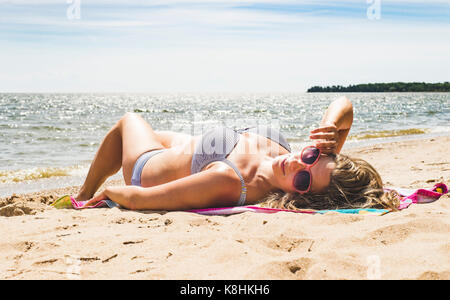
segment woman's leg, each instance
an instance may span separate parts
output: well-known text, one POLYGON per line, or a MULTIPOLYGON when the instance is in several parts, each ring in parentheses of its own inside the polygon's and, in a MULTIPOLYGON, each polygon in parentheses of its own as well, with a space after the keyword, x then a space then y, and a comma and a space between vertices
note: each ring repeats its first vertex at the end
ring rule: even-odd
POLYGON ((138 115, 133 113, 127 113, 115 124, 107 134, 101 144, 94 158, 85 181, 76 197, 77 200, 86 200, 91 198, 106 179, 119 171, 122 166, 124 179, 127 185, 131 185, 131 175, 134 164, 139 156, 145 152, 155 149, 165 148, 160 141, 158 136, 144 119, 138 115))
POLYGON ((155 130, 154 132, 157 134, 162 145, 166 148, 170 148, 185 145, 186 143, 190 143, 192 140, 192 136, 188 134, 181 133, 172 131, 163 131, 155 130))

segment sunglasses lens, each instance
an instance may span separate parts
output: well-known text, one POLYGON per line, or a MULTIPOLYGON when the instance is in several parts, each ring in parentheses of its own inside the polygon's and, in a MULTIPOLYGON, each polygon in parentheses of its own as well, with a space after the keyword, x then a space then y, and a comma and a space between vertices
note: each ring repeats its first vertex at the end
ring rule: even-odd
POLYGON ((295 175, 293 183, 295 188, 300 191, 306 191, 310 185, 311 179, 310 173, 306 171, 300 171, 295 175))
POLYGON ((302 154, 301 160, 305 163, 310 165, 314 163, 319 157, 320 153, 319 149, 318 149, 314 147, 310 147, 305 149, 302 154))

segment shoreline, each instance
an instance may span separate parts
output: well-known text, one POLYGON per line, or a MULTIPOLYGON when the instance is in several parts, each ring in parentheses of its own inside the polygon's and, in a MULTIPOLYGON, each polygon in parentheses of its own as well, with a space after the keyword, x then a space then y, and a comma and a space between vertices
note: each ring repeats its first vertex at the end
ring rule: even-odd
MULTIPOLYGON (((0 279, 245 279, 450 279, 450 194, 432 203, 412 205, 408 209, 379 216, 350 215, 331 213, 320 215, 297 214, 286 212, 271 214, 258 214, 250 212, 227 216, 207 216, 179 211, 133 211, 106 208, 82 210, 64 209, 58 210, 47 205, 61 195, 77 193, 78 186, 15 195, 0 198, 0 224, 3 234, 0 246, 4 259, 0 261, 0 279), (78 267, 77 272, 71 272, 74 266, 78 267), (374 258, 377 262, 374 274, 374 258)), ((436 182, 450 183, 450 164, 447 146, 450 142, 450 135, 446 137, 378 144, 370 147, 344 149, 342 153, 365 159, 375 167, 388 186, 408 188, 431 188, 436 182)), ((112 180, 107 185, 119 185, 123 182, 112 180)))

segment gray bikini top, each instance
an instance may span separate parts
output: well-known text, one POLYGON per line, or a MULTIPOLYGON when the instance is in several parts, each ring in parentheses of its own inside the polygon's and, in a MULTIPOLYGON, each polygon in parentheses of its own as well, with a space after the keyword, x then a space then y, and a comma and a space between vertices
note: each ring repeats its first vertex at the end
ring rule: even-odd
POLYGON ((204 167, 213 162, 217 161, 221 161, 233 168, 240 179, 242 188, 238 206, 241 206, 245 204, 247 190, 242 175, 236 166, 230 161, 227 158, 238 142, 240 138, 240 134, 246 132, 256 133, 278 143, 288 151, 291 152, 291 148, 290 146, 284 137, 278 130, 265 126, 258 126, 238 130, 222 127, 215 128, 208 131, 200 138, 195 147, 191 165, 191 175, 200 172, 204 167))

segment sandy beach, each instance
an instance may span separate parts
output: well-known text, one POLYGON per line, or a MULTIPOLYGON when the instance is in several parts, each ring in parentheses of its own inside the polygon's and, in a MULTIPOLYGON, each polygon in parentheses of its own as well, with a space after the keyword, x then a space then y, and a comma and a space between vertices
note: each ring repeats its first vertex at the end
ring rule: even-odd
MULTIPOLYGON (((78 187, 66 188, 22 195, 19 190, 15 195, 0 199, 1 252, 0 279, 450 279, 450 198, 447 194, 434 203, 414 205, 405 210, 381 216, 346 215, 333 213, 314 215, 288 213, 264 214, 246 213, 228 216, 205 216, 184 212, 136 212, 118 209, 58 210, 47 205, 60 196, 75 193, 78 187)), ((450 137, 436 137, 423 140, 389 143, 342 151, 347 154, 365 159, 377 168, 388 187, 428 188, 439 182, 450 184, 450 137)), ((115 181, 107 184, 116 185, 124 183, 115 181)))

